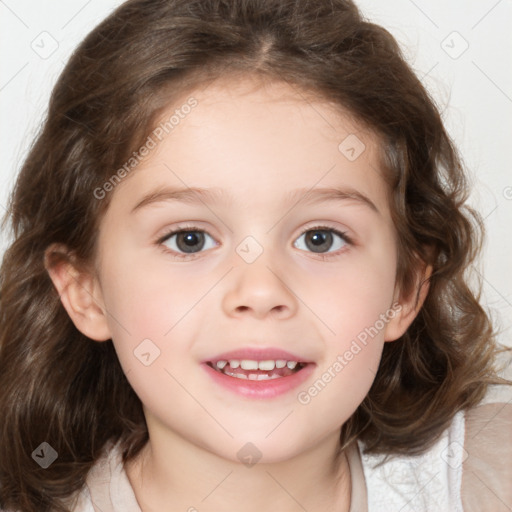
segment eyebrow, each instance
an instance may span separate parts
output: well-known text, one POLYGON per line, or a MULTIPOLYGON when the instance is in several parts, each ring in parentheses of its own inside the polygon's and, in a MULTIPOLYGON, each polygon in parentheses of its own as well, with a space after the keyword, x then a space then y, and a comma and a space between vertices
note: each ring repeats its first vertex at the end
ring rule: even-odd
MULTIPOLYGON (((131 213, 158 202, 170 202, 174 201, 189 204, 205 203, 208 204, 217 204, 223 200, 232 201, 233 196, 223 189, 215 188, 190 187, 184 188, 161 187, 147 193, 143 197, 132 209, 131 213)), ((374 203, 364 194, 352 188, 341 188, 331 187, 329 188, 315 188, 309 189, 303 188, 292 191, 284 197, 284 202, 295 204, 299 202, 307 204, 316 204, 322 202, 337 202, 351 200, 368 207, 380 216, 380 212, 374 203)))

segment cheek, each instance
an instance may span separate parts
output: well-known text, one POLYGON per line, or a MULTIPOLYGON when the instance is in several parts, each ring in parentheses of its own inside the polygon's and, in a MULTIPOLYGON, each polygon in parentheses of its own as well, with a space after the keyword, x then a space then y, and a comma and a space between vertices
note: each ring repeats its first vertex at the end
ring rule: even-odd
POLYGON ((122 250, 109 252, 103 263, 103 290, 107 307, 115 318, 110 320, 113 330, 118 332, 127 331, 135 338, 153 337, 160 338, 170 331, 173 327, 197 302, 201 294, 206 292, 208 284, 192 273, 183 271, 176 263, 169 263, 163 255, 155 258, 153 249, 145 251, 135 247, 126 247, 122 250), (120 323, 125 329, 120 330, 120 323))
POLYGON ((383 345, 383 341, 377 337, 364 343, 356 339, 344 338, 339 338, 327 348, 327 358, 319 365, 316 379, 297 394, 297 399, 309 422, 313 422, 315 427, 321 432, 328 424, 333 430, 338 428, 350 418, 366 397, 374 381, 379 363, 383 345))
POLYGON ((114 346, 123 369, 133 387, 141 397, 145 392, 150 393, 147 399, 152 401, 152 390, 172 386, 173 381, 165 370, 179 373, 176 377, 181 379, 181 372, 186 373, 182 364, 177 364, 176 361, 188 361, 197 331, 204 321, 204 305, 202 301, 218 277, 207 278, 199 272, 185 272, 175 264, 171 265, 162 260, 148 264, 148 258, 140 251, 127 251, 111 252, 103 263, 104 284, 103 289, 109 314, 108 319, 114 346))
MULTIPOLYGON (((333 264, 322 264, 307 262, 291 279, 295 284, 294 291, 313 311, 325 327, 325 338, 342 345, 356 336, 363 330, 376 324, 382 314, 386 314, 392 307, 395 282, 395 272, 396 260, 392 245, 381 243, 375 245, 375 250, 369 248, 363 251, 355 251, 333 264)), ((376 326, 382 330, 381 321, 376 326)))
POLYGON ((305 393, 304 402, 310 400, 320 407, 328 408, 336 404, 332 410, 337 421, 344 422, 356 409, 366 396, 373 382, 378 369, 384 342, 385 327, 394 316, 393 299, 395 280, 395 253, 391 244, 382 240, 379 245, 358 253, 354 252, 344 260, 346 264, 337 265, 336 273, 324 266, 321 273, 316 273, 315 278, 303 282, 310 285, 301 292, 307 295, 307 303, 320 320, 324 340, 325 354, 320 363, 318 385, 305 393))
POLYGON ((109 297, 113 314, 109 321, 111 328, 113 342, 119 361, 130 384, 142 402, 151 409, 157 409, 168 396, 180 396, 184 393, 178 383, 186 380, 186 367, 182 367, 176 361, 186 361, 189 355, 191 334, 186 332, 190 327, 190 322, 197 322, 196 311, 190 311, 191 307, 198 300, 189 300, 190 290, 185 293, 182 283, 177 280, 158 272, 146 270, 133 265, 128 273, 123 273, 120 267, 109 275, 109 287, 112 292, 109 297), (171 374, 177 379, 172 379, 171 374))

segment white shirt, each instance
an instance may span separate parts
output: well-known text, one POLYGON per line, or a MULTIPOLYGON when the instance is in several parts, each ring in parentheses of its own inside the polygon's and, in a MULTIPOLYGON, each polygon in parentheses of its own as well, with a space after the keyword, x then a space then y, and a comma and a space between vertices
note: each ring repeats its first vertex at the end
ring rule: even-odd
MULTIPOLYGON (((432 447, 422 455, 393 457, 386 461, 384 456, 362 454, 364 446, 361 442, 353 443, 347 450, 352 482, 352 496, 350 512, 467 512, 471 511, 508 512, 512 509, 512 399, 504 401, 502 396, 500 401, 487 400, 477 407, 467 412, 461 411, 455 415, 450 425, 432 447), (383 465, 375 465, 384 460, 383 465)), ((93 467, 88 475, 86 485, 81 492, 74 512, 142 512, 139 506, 123 466, 119 446, 111 444, 106 447, 104 455, 93 467)), ((512 394, 509 388, 500 390, 506 394, 512 394)))

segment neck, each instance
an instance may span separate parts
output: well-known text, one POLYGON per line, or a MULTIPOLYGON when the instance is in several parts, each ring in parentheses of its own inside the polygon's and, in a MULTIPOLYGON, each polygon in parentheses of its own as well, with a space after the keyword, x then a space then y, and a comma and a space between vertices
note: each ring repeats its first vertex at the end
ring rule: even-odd
POLYGON ((289 459, 277 462, 248 464, 226 459, 208 450, 167 433, 164 437, 150 431, 150 439, 140 454, 126 465, 126 472, 140 506, 143 512, 153 512, 165 510, 176 510, 210 512, 221 510, 230 511, 260 512, 265 509, 279 510, 283 512, 350 512, 351 482, 349 467, 345 453, 339 451, 339 432, 335 433, 312 448, 289 459))

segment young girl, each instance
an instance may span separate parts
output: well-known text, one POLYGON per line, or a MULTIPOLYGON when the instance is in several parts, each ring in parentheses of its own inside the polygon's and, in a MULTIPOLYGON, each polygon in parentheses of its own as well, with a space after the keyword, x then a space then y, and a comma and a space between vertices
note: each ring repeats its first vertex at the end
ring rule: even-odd
POLYGON ((431 99, 404 60, 395 41, 385 29, 364 21, 351 1, 263 0, 129 0, 93 31, 76 50, 53 91, 47 119, 19 175, 9 206, 13 240, 2 261, 0 298, 0 508, 4 511, 146 512, 181 511, 410 511, 511 510, 512 457, 510 389, 498 374, 498 345, 488 317, 467 283, 467 272, 481 245, 479 215, 464 204, 468 194, 462 166, 431 99))

